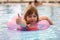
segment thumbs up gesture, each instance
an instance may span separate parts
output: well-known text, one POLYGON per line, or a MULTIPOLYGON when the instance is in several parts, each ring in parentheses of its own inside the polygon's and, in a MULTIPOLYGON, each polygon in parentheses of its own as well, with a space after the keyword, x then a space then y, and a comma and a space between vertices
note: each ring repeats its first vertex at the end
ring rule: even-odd
POLYGON ((21 18, 18 12, 18 18, 16 19, 16 23, 19 24, 21 23, 21 18))

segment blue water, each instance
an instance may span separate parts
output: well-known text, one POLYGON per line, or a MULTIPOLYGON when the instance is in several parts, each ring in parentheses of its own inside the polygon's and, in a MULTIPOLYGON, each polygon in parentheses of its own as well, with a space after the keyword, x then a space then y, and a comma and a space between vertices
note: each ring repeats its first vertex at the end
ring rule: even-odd
POLYGON ((10 18, 15 15, 16 17, 17 13, 20 13, 23 17, 23 12, 25 11, 23 11, 25 7, 24 3, 23 5, 18 4, 8 5, 1 4, 3 5, 0 4, 0 40, 60 40, 60 17, 59 19, 60 15, 60 6, 43 6, 37 7, 39 15, 40 16, 46 15, 47 16, 53 21, 54 25, 51 25, 50 28, 49 28, 45 30, 36 31, 32 31, 26 32, 28 31, 23 32, 17 31, 8 30, 6 24, 9 19, 10 18))

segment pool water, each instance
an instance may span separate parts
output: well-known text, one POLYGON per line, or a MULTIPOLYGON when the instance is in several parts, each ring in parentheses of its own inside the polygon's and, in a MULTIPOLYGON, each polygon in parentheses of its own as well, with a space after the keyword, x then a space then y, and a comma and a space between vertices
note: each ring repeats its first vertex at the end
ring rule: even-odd
POLYGON ((32 31, 27 31, 23 32, 19 31, 14 31, 13 29, 13 31, 8 29, 6 25, 6 24, 10 18, 17 15, 17 13, 20 13, 21 16, 23 16, 23 11, 24 13, 23 9, 24 10, 26 5, 22 4, 24 5, 18 4, 6 5, 2 4, 2 6, 0 3, 0 40, 60 40, 60 17, 59 19, 60 15, 60 6, 43 6, 37 7, 37 9, 40 17, 41 16, 46 15, 47 16, 53 21, 54 25, 51 25, 50 28, 46 29, 46 30, 32 31))

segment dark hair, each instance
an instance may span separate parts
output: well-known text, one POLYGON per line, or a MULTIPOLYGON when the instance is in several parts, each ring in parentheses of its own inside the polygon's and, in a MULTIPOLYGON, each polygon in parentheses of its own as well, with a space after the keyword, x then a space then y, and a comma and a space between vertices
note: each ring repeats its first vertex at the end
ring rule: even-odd
POLYGON ((29 4, 32 4, 32 1, 30 1, 29 4))
POLYGON ((27 20, 26 17, 33 14, 34 12, 36 14, 37 18, 37 23, 39 19, 38 17, 38 13, 36 8, 32 6, 26 11, 26 12, 24 16, 24 18, 27 24, 27 20))
POLYGON ((36 0, 34 0, 34 3, 38 3, 38 1, 36 0))

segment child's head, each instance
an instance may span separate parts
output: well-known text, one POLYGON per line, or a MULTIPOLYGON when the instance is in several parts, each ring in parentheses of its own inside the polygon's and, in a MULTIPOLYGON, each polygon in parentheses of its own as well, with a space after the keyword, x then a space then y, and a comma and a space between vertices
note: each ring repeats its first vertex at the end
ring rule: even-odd
POLYGON ((25 18, 26 23, 38 22, 38 13, 36 8, 32 6, 26 11, 26 12, 24 16, 24 20, 25 18))
POLYGON ((34 5, 37 6, 38 6, 38 3, 40 3, 36 0, 34 0, 34 5))
POLYGON ((29 4, 30 6, 32 3, 32 1, 30 1, 29 4))

